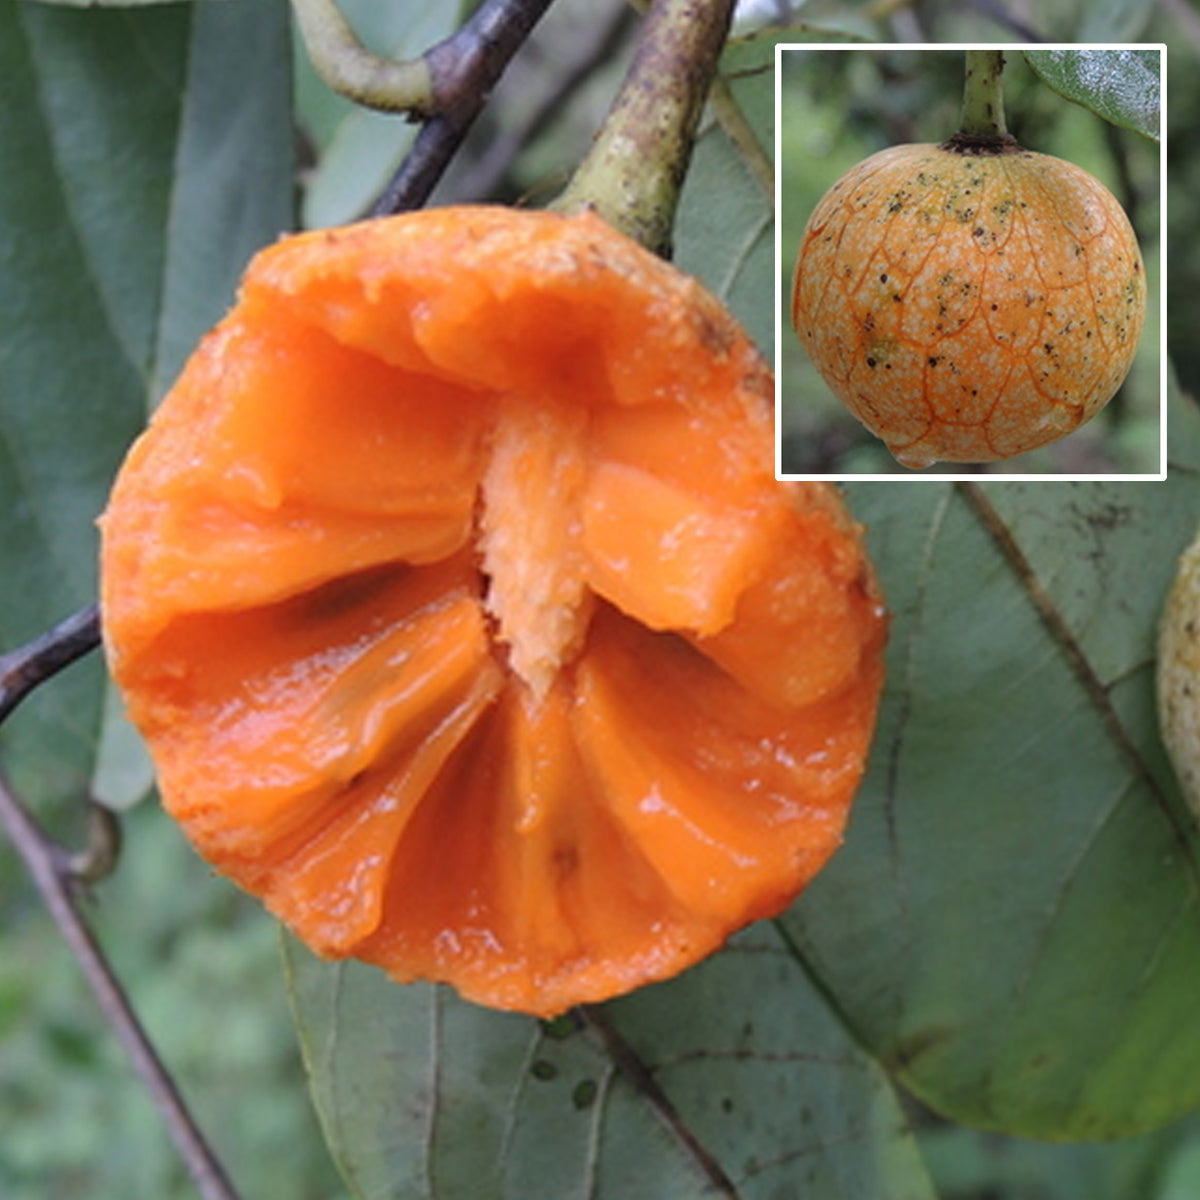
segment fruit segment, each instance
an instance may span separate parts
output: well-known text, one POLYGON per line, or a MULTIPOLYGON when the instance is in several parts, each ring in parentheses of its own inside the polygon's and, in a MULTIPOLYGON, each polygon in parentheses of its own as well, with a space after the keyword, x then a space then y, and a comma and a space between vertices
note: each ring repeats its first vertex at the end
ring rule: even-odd
POLYGON ((413 751, 464 696, 483 684, 494 693, 498 677, 476 598, 451 585, 434 599, 428 595, 428 579, 395 581, 357 581, 365 596, 349 586, 255 612, 178 621, 130 679, 130 715, 152 739, 167 806, 209 855, 220 858, 240 881, 256 884, 269 877, 275 856, 285 855, 312 836, 313 828, 340 810, 339 795, 367 775, 382 787, 376 764, 413 751))
POLYGON ((588 582, 595 592, 653 629, 688 629, 705 635, 726 628, 748 583, 762 575, 775 542, 772 515, 716 503, 646 472, 615 463, 602 463, 590 472, 582 508, 581 535, 588 582))
POLYGON ((462 420, 461 395, 435 380, 414 379, 363 356, 350 354, 319 331, 281 327, 279 320, 252 328, 237 314, 201 345, 148 430, 132 449, 104 516, 107 607, 125 614, 125 628, 149 634, 178 614, 265 605, 381 564, 437 562, 461 549, 470 534, 482 461, 483 426, 462 420))
POLYGON ((797 870, 812 874, 840 841, 845 768, 866 746, 845 742, 862 736, 852 710, 865 699, 871 707, 880 678, 869 661, 823 699, 842 719, 828 724, 819 703, 801 720, 796 709, 778 709, 741 687, 684 640, 672 634, 652 634, 608 610, 594 630, 596 652, 581 666, 580 703, 576 717, 582 745, 592 769, 605 779, 615 814, 703 929, 776 911, 790 891, 777 885, 797 870))

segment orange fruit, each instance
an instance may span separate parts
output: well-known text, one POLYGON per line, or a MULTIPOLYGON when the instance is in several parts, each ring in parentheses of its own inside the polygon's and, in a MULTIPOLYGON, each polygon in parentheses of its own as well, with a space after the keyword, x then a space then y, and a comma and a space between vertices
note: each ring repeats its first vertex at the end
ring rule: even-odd
POLYGON ((156 761, 162 798, 203 856, 263 901, 319 954, 376 962, 398 980, 439 979, 482 1004, 548 1015, 674 974, 717 947, 733 929, 785 907, 837 847, 868 748, 881 681, 885 617, 859 531, 827 484, 783 485, 773 477, 772 378, 736 321, 694 281, 594 218, 465 205, 284 238, 250 264, 235 308, 203 342, 122 467, 102 522, 102 614, 110 668, 156 761))
POLYGON ((901 145, 876 153, 846 173, 821 200, 804 230, 793 279, 792 322, 803 345, 838 398, 905 466, 918 468, 941 462, 985 462, 1007 459, 1061 438, 1094 416, 1112 397, 1130 369, 1142 330, 1146 300, 1144 269, 1135 234, 1120 204, 1096 178, 1066 161, 1021 149, 1014 139, 974 139, 958 134, 944 145, 901 145))

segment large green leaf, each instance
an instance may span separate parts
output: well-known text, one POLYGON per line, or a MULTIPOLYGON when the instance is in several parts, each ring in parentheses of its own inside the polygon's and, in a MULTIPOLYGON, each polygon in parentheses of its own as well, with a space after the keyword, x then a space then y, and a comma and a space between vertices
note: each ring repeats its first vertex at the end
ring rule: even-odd
MULTIPOLYGON (((700 278, 715 295, 721 297, 746 328, 768 361, 774 350, 773 274, 774 270, 774 197, 710 111, 709 121, 698 140, 682 193, 674 233, 674 258, 677 265, 700 278)), ((764 68, 773 52, 762 39, 755 39, 760 51, 749 66, 744 58, 727 56, 722 63, 722 78, 728 88, 727 103, 739 110, 746 120, 747 135, 755 140, 766 164, 773 153, 773 73, 764 68)))
POLYGON ((1200 996, 1200 910, 1195 829, 1185 814, 1158 738, 1154 709, 1153 662, 1155 622, 1179 551, 1191 539, 1200 511, 1196 414, 1179 399, 1173 415, 1171 480, 1164 484, 1037 484, 964 487, 862 483, 849 489, 857 515, 865 521, 894 617, 889 679, 870 776, 858 801, 846 846, 785 922, 860 1037, 922 1098, 955 1120, 1035 1137, 1080 1138, 1125 1134, 1154 1127, 1200 1104, 1200 1028, 1191 1015, 1200 996))
POLYGON ((197 3, 192 6, 169 210, 166 215, 164 268, 151 379, 151 401, 157 402, 205 331, 216 322, 232 301, 241 272, 254 252, 294 225, 294 190, 290 27, 287 0, 240 0, 236 3, 197 3))
MULTIPOLYGON (((139 427, 154 396, 205 326, 221 315, 248 251, 287 225, 290 188, 287 13, 282 0, 81 11, 0 0, 0 321, 9 333, 0 343, 0 644, 11 648, 95 597, 96 520, 122 451, 139 427)), ((79 795, 90 773, 104 698, 103 672, 97 659, 77 667, 33 698, 4 729, 4 763, 20 789, 32 797, 79 795)))
POLYGON ((861 1200, 933 1200, 924 1169, 884 1075, 851 1043, 777 931, 763 924, 735 940, 727 950, 674 981, 549 1025, 518 1015, 490 1012, 459 1000, 449 989, 418 985, 400 987, 361 963, 323 964, 289 940, 286 955, 297 1023, 328 1143, 355 1195, 363 1200, 488 1200, 492 1197, 687 1200, 696 1197, 846 1196, 861 1200))
POLYGON ((921 1139, 922 1150, 940 1196, 948 1200, 984 1196, 1044 1200, 1193 1200, 1200 1192, 1200 1158, 1197 1154, 1200 1122, 1193 1118, 1139 1137, 1064 1145, 1008 1137, 946 1125, 928 1129, 921 1139))

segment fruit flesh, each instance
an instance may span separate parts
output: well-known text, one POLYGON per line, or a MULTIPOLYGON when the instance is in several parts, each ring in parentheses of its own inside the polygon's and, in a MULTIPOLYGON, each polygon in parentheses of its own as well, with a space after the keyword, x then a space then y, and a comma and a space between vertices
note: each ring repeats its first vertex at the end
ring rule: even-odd
POLYGON ((983 156, 931 145, 905 145, 879 152, 853 168, 823 198, 809 220, 798 255, 793 286, 793 325, 815 364, 837 396, 906 466, 1003 460, 1058 439, 1093 417, 1115 393, 1132 363, 1143 326, 1146 288, 1136 237, 1119 203, 1096 179, 1071 163, 1025 150, 983 156))
POLYGON ((122 469, 102 524, 102 607, 109 664, 157 764, 163 801, 210 863, 256 894, 318 953, 373 961, 399 980, 445 980, 477 1002, 546 1015, 674 974, 718 946, 731 931, 786 904, 836 848, 867 753, 881 680, 885 617, 858 531, 830 488, 774 480, 770 376, 735 322, 697 284, 591 218, 473 208, 440 210, 285 240, 250 266, 238 305, 198 351, 122 469))

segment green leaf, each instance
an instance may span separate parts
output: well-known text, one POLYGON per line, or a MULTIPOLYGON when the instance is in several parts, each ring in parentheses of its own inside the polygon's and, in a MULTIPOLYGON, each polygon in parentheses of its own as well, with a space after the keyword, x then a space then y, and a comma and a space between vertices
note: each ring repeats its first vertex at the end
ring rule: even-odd
POLYGON ((151 380, 151 401, 157 402, 199 340, 232 303, 240 276, 252 253, 295 226, 290 27, 287 0, 239 0, 231 3, 198 3, 192 6, 173 170, 170 208, 166 215, 164 267, 151 380))
POLYGON ((869 777, 859 798, 845 847, 788 917, 786 925, 865 1043, 924 1101, 956 1121, 1033 1137, 1061 1139, 1117 1136, 1154 1128, 1200 1105, 1200 1030, 1190 1013, 1200 989, 1200 889, 1196 829, 1185 813, 1156 730, 1153 672, 1155 624, 1178 554, 1191 538, 1200 508, 1196 413, 1191 403, 1174 398, 1171 478, 1162 484, 1050 483, 969 487, 857 484, 848 491, 857 516, 866 523, 893 619, 889 675, 869 777))
POLYGON ((922 1151, 941 1196, 952 1197, 991 1195, 1009 1197, 1033 1196, 1045 1200, 1192 1200, 1200 1180, 1195 1176, 1198 1123, 1193 1119, 1145 1136, 1106 1142, 1063 1145, 1000 1137, 963 1128, 940 1126, 926 1131, 921 1138, 922 1151), (1174 1191, 1180 1182, 1190 1190, 1174 1191))
POLYGON ((1041 79, 1062 96, 1089 109, 1111 123, 1133 130, 1155 141, 1160 139, 1160 119, 1161 96, 1159 51, 1117 50, 1061 50, 1025 51, 1025 58, 1041 79))
POLYGON ((774 354, 774 188, 766 178, 774 148, 774 38, 759 36, 737 42, 721 59, 721 76, 728 89, 727 102, 745 122, 745 136, 757 142, 757 148, 739 147, 711 112, 697 143, 682 192, 674 233, 676 264, 703 281, 736 315, 769 362, 774 354))
POLYGON ((729 948, 676 980, 551 1024, 474 1007, 444 988, 397 985, 362 963, 321 963, 292 940, 285 946, 295 1013, 318 1110, 332 1153, 360 1200, 455 1200, 462 1196, 560 1200, 576 1196, 603 1200, 792 1195, 933 1200, 923 1166, 886 1080, 847 1038, 775 929, 764 923, 736 939, 729 948))
POLYGON ((90 791, 96 801, 114 811, 122 811, 135 805, 151 793, 154 785, 154 767, 144 742, 126 715, 122 701, 115 687, 110 684, 106 694, 90 791))
MULTIPOLYGON (((280 170, 288 148, 286 9, 280 0, 250 0, 244 4, 77 10, 0 1, 0 324, 9 331, 0 352, 0 648, 18 645, 95 597, 97 544, 94 524, 123 451, 142 423, 163 375, 230 300, 234 281, 251 244, 274 236, 286 219, 291 173, 280 170), (190 246, 204 271, 186 271, 179 256, 190 246)), ((80 795, 93 765, 105 691, 103 666, 95 655, 40 691, 5 726, 0 744, 13 784, 32 800, 80 795)))

